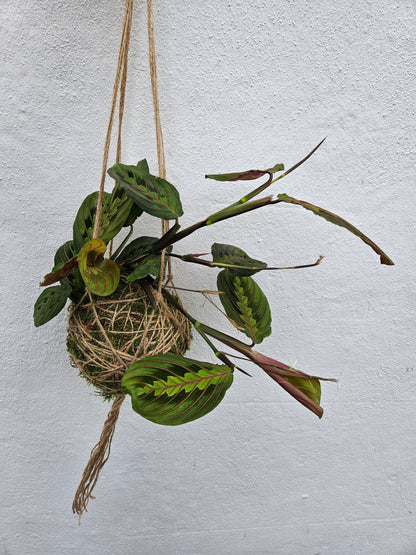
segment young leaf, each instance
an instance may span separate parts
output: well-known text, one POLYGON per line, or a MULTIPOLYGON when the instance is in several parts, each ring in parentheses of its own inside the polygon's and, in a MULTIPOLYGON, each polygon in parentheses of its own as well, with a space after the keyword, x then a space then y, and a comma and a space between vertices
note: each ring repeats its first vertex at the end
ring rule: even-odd
POLYGON ((205 178, 213 179, 219 181, 228 181, 249 180, 253 180, 263 176, 267 173, 271 173, 273 174, 278 171, 284 171, 284 164, 279 163, 271 168, 264 170, 250 170, 242 172, 238 172, 223 174, 215 174, 205 175, 205 178))
POLYGON ((113 293, 117 288, 120 277, 120 268, 114 261, 102 258, 106 250, 106 244, 100 239, 92 239, 85 244, 80 251, 77 257, 79 265, 79 269, 81 276, 90 292, 99 296, 107 296, 113 293))
POLYGON ((323 410, 320 405, 321 391, 320 383, 318 378, 312 377, 302 378, 285 376, 266 370, 266 373, 284 389, 298 401, 320 418, 323 416, 323 410))
POLYGON ((146 171, 142 160, 138 166, 130 166, 118 163, 108 170, 109 175, 124 189, 127 194, 141 209, 150 214, 159 218, 168 220, 172 219, 176 219, 183 214, 182 206, 178 192, 174 186, 165 180, 154 176, 146 171))
POLYGON ((283 193, 278 195, 279 200, 287 203, 300 205, 317 215, 338 226, 345 228, 358 237, 372 248, 380 257, 380 263, 387 265, 394 265, 394 262, 369 238, 358 229, 347 221, 335 214, 325 209, 324 209, 305 201, 295 199, 283 193))
POLYGON ((59 286, 49 287, 42 292, 35 303, 34 310, 34 325, 38 327, 44 324, 56 316, 64 307, 68 297, 71 292, 71 288, 67 285, 57 285, 59 286))
POLYGON ((122 385, 126 392, 132 396, 132 409, 147 419, 155 423, 165 425, 178 425, 186 423, 206 415, 220 403, 233 380, 233 374, 231 369, 224 365, 216 365, 187 358, 172 354, 165 354, 146 357, 130 365, 122 379, 122 385))
POLYGON ((244 251, 237 247, 231 245, 225 244, 214 243, 211 248, 213 262, 219 265, 224 265, 233 274, 241 276, 250 276, 267 267, 267 264, 261 261, 250 258, 244 251), (227 265, 233 266, 228 268, 227 265))
POLYGON ((251 277, 241 277, 233 274, 228 270, 224 270, 219 273, 217 280, 217 286, 220 293, 219 297, 227 315, 236 325, 248 337, 256 344, 262 343, 263 339, 271 334, 271 314, 269 304, 264 294, 260 288, 251 277))

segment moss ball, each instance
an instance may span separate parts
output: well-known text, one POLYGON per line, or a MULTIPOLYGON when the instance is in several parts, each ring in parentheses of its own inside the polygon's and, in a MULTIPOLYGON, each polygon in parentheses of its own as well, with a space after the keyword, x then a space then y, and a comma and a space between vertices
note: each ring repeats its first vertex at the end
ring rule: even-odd
POLYGON ((180 311, 168 304, 164 298, 151 302, 145 290, 138 284, 126 282, 122 280, 116 292, 108 297, 93 297, 93 303, 88 296, 78 303, 71 304, 68 326, 67 348, 73 365, 79 369, 80 375, 96 388, 99 394, 109 400, 122 393, 121 379, 129 365, 133 362, 147 356, 169 352, 183 355, 189 347, 191 340, 189 323, 180 311))

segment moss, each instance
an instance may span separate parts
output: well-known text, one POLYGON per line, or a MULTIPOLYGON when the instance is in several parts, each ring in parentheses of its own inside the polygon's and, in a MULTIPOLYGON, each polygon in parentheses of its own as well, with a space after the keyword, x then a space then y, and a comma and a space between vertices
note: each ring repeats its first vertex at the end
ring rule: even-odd
MULTIPOLYGON (((108 339, 116 350, 125 363, 124 367, 115 361, 113 354, 106 344, 106 340, 100 328, 95 321, 95 315, 90 303, 73 306, 69 321, 67 348, 72 362, 80 371, 80 375, 97 389, 97 393, 105 399, 110 400, 122 393, 121 379, 126 367, 132 361, 142 357, 148 352, 166 352, 166 343, 163 349, 157 350, 163 332, 157 328, 147 327, 149 321, 157 321, 158 311, 153 308, 139 286, 125 283, 110 297, 95 299, 95 308, 108 339), (148 341, 144 340, 141 328, 146 323, 148 341), (144 342, 146 352, 141 348, 144 342), (111 369, 114 363, 114 374, 111 369), (145 314, 146 321, 142 322, 145 314), (123 304, 116 302, 122 300, 123 304)), ((175 336, 169 347, 169 352, 182 355, 189 347, 191 338, 188 324, 183 317, 174 307, 169 307, 185 327, 185 333, 177 334, 175 325, 169 320, 164 320, 164 331, 175 336)))

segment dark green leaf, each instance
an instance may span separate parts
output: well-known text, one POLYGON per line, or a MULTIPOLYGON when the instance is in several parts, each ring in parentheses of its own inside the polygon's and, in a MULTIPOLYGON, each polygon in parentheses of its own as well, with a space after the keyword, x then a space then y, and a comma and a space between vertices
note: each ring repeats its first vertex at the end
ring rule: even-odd
POLYGON ((128 227, 132 225, 133 225, 137 218, 141 216, 143 212, 143 211, 140 207, 133 203, 133 204, 130 211, 128 216, 123 226, 124 227, 128 227))
POLYGON ((167 181, 149 174, 145 169, 143 161, 140 161, 138 166, 130 166, 118 163, 108 170, 109 175, 122 187, 133 201, 142 209, 146 212, 159 218, 168 220, 177 218, 183 214, 183 212, 179 194, 175 187, 167 181))
POLYGON ((38 327, 44 324, 56 316, 64 307, 68 297, 71 292, 71 288, 67 285, 59 285, 57 286, 49 287, 42 292, 35 303, 34 310, 34 325, 38 327))
POLYGON ((146 159, 141 159, 137 164, 137 168, 141 171, 149 174, 150 173, 148 163, 146 159))
POLYGON ((390 265, 394 265, 394 263, 374 242, 346 220, 331 212, 305 201, 295 199, 283 193, 278 195, 278 199, 284 202, 294 204, 300 205, 317 215, 338 226, 345 228, 358 237, 372 248, 380 257, 381 264, 390 265))
MULTIPOLYGON (((80 299, 85 289, 85 285, 79 272, 78 268, 74 268, 73 272, 61 281, 62 286, 66 284, 70 286, 72 290, 70 295, 70 299, 76 302, 80 299)), ((55 255, 54 262, 55 265, 53 270, 57 270, 74 257, 76 254, 73 241, 66 241, 57 251, 55 255)))
MULTIPOLYGON (((147 256, 142 260, 135 264, 135 268, 131 273, 127 275, 126 280, 130 282, 135 281, 139 279, 143 279, 150 275, 156 277, 158 277, 160 273, 161 263, 161 255, 152 254, 147 256)), ((167 259, 165 256, 163 274, 163 279, 165 276, 165 274, 167 259)), ((171 251, 173 249, 168 247, 167 251, 171 251)))
POLYGON ((119 233, 122 227, 126 225, 131 225, 141 213, 136 207, 132 200, 124 193, 120 196, 116 196, 111 203, 111 195, 106 193, 102 211, 100 225, 98 231, 98 237, 102 239, 106 244, 119 233), (128 218, 131 224, 127 223, 128 218))
MULTIPOLYGON (((161 258, 160 254, 145 254, 149 251, 149 247, 156 242, 159 238, 143 236, 136 239, 129 243, 123 250, 117 258, 118 263, 124 263, 126 268, 130 273, 126 279, 131 282, 140 279, 142 279, 149 275, 157 277, 159 275, 161 262, 161 258)), ((166 249, 167 253, 172 252, 172 245, 166 249)), ((167 257, 165 257, 165 266, 166 268, 167 257)))
MULTIPOLYGON (((73 242, 76 253, 78 253, 82 247, 88 240, 92 238, 98 195, 98 191, 90 194, 85 198, 78 211, 73 226, 73 242)), ((103 196, 105 201, 106 192, 103 196)))
MULTIPOLYGON (((116 236, 125 223, 130 214, 134 205, 132 200, 124 193, 115 197, 111 203, 112 194, 104 192, 100 225, 98 231, 98 236, 106 243, 116 236)), ((94 192, 87 196, 84 200, 76 216, 73 227, 73 242, 77 254, 84 244, 91 239, 92 239, 98 198, 98 192, 94 192)))
POLYGON ((219 181, 228 181, 249 180, 253 180, 263 176, 267 173, 271 173, 273 174, 278 171, 284 171, 284 164, 279 163, 271 168, 264 170, 250 170, 241 172, 237 172, 224 174, 214 174, 206 175, 205 178, 213 179, 219 181))
POLYGON ((123 262, 130 264, 130 262, 144 255, 149 252, 149 248, 159 239, 155 237, 144 236, 137 238, 130 242, 126 246, 121 252, 116 259, 116 262, 120 263, 123 262))
POLYGON ((271 334, 271 314, 269 304, 264 294, 260 288, 251 277, 241 277, 233 274, 228 270, 224 270, 218 274, 217 282, 217 286, 220 293, 219 297, 226 313, 229 318, 235 323, 236 327, 245 333, 254 343, 258 344, 271 334))
POLYGON ((152 422, 165 425, 177 425, 186 423, 201 417, 213 410, 221 401, 233 380, 233 374, 231 369, 224 365, 216 365, 186 358, 179 355, 168 354, 147 357, 130 365, 122 379, 122 385, 126 392, 131 395, 133 410, 152 422))
POLYGON ((244 251, 237 247, 231 245, 225 244, 214 243, 211 248, 214 263, 216 263, 222 267, 226 267, 229 271, 237 275, 244 276, 250 276, 267 267, 267 264, 261 261, 250 258, 244 251))

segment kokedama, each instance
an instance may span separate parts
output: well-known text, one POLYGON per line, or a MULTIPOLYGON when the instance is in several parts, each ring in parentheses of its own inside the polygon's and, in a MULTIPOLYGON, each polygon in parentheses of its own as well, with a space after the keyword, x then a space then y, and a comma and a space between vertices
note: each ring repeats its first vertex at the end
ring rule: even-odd
MULTIPOLYGON (((379 256, 382 264, 393 265, 392 260, 372 241, 355 227, 337 215, 317 206, 284 194, 254 199, 272 184, 286 176, 308 158, 320 145, 286 172, 280 163, 268 169, 205 176, 222 182, 255 180, 264 176, 266 181, 236 202, 184 229, 178 224, 183 212, 178 190, 169 182, 151 174, 146 159, 135 165, 116 164, 107 171, 115 181, 114 190, 99 199, 99 193, 92 193, 85 198, 75 218, 72 238, 56 251, 54 271, 47 275, 41 285, 46 286, 61 282, 42 291, 35 305, 34 318, 36 327, 45 324, 63 309, 69 297, 71 301, 67 347, 81 374, 107 398, 130 394, 134 411, 153 422, 168 425, 183 424, 205 415, 218 405, 233 382, 234 370, 241 370, 218 345, 222 343, 262 369, 292 396, 318 416, 322 417, 320 377, 307 374, 262 354, 253 348, 271 334, 271 314, 267 298, 252 276, 258 272, 278 269, 251 257, 236 245, 213 243, 210 260, 199 254, 179 254, 173 251, 173 245, 203 227, 265 207, 285 203, 296 204, 355 234, 371 247, 379 256), (188 263, 219 269, 217 281, 219 297, 226 315, 236 328, 250 339, 248 343, 224 333, 198 320, 185 309, 170 283, 170 275, 165 276, 167 263, 172 256, 188 263), (173 221, 173 226, 159 238, 142 236, 129 242, 135 221, 144 212, 160 219, 173 221), (183 356, 191 341, 190 326, 210 345, 218 364, 190 359, 183 356), (131 229, 115 251, 104 259, 107 247, 126 228, 131 229)), ((314 263, 292 268, 313 266, 320 263, 321 257, 314 263)))
MULTIPOLYGON (((41 326, 56 316, 70 299, 67 347, 72 361, 82 375, 106 399, 113 401, 99 441, 93 449, 76 493, 72 509, 81 516, 85 511, 100 471, 108 458, 112 439, 121 404, 127 394, 131 396, 133 410, 152 422, 165 425, 183 424, 204 416, 218 405, 231 385, 235 370, 248 374, 233 361, 234 357, 254 363, 297 400, 318 416, 322 417, 320 377, 305 373, 260 353, 254 347, 271 334, 271 312, 267 298, 252 276, 259 272, 290 268, 271 267, 234 245, 215 243, 211 246, 211 257, 201 254, 181 254, 173 250, 182 239, 207 226, 269 206, 287 203, 301 206, 332 223, 347 229, 366 243, 379 255, 382 264, 393 265, 392 260, 372 241, 359 230, 339 216, 317 206, 284 194, 256 198, 274 183, 285 177, 309 158, 322 143, 318 144, 306 157, 286 171, 281 162, 268 169, 209 175, 205 177, 223 182, 266 180, 237 201, 183 229, 178 220, 184 213, 178 190, 167 181, 158 100, 152 12, 152 0, 147 0, 150 72, 155 120, 159 173, 160 177, 151 174, 146 159, 141 160, 135 165, 121 164, 121 128, 124 108, 133 0, 126 0, 122 35, 103 160, 100 189, 84 198, 75 218, 72 237, 56 251, 53 271, 46 275, 41 285, 48 286, 37 299, 34 310, 34 325, 41 326), (210 326, 191 315, 183 305, 171 275, 171 258, 220 270, 217 277, 217 291, 225 316, 247 340, 243 341, 210 326), (118 94, 119 98, 119 121, 116 162, 107 172, 116 182, 111 194, 104 191, 112 127, 118 94), (135 223, 143 212, 162 220, 162 237, 141 236, 130 241, 135 223), (195 360, 184 356, 190 344, 192 328, 211 348, 218 363, 195 360), (113 251, 113 242, 120 234, 124 236, 113 251), (231 347, 236 355, 228 354, 231 347)), ((289 269, 317 266, 321 260, 320 256, 314 263, 289 269)), ((205 296, 214 292, 201 291, 205 296)))

